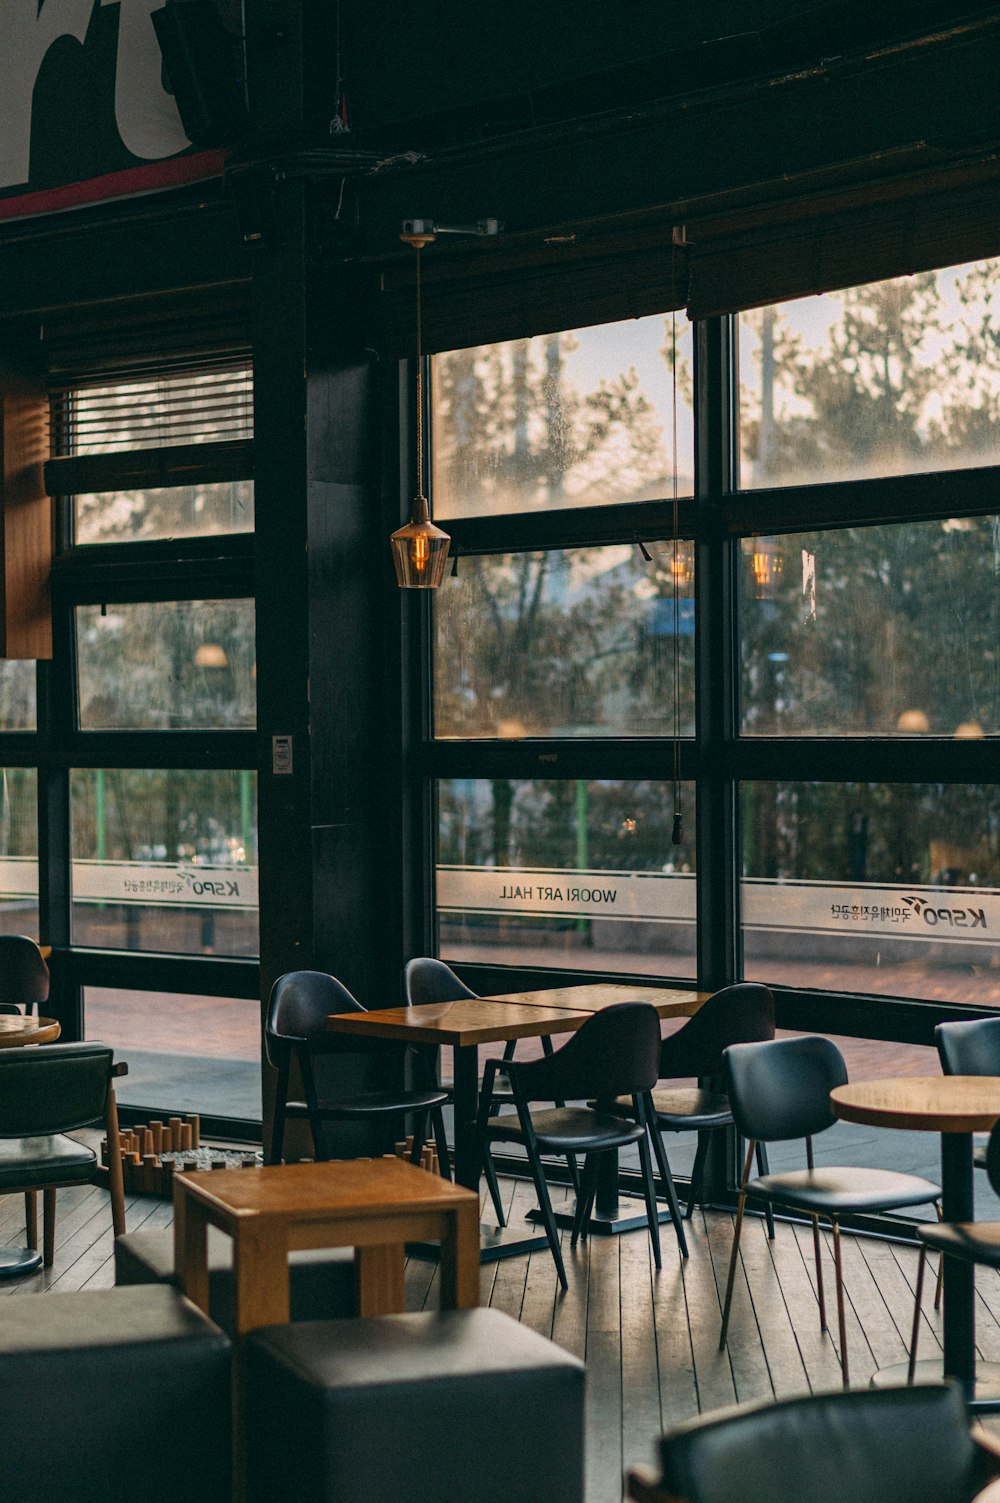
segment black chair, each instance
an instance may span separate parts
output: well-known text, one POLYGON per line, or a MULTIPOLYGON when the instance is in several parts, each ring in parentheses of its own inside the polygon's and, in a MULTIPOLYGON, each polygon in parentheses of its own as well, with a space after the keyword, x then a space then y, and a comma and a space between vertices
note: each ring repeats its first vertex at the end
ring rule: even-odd
POLYGON ((38 1013, 40 1008, 48 1000, 50 985, 49 969, 38 945, 33 939, 23 935, 0 935, 0 1013, 38 1013))
MULTIPOLYGON (((477 998, 478 994, 468 988, 448 965, 436 957, 414 957, 404 965, 403 981, 405 1001, 408 1006, 441 1003, 477 998)), ((439 1047, 429 1045, 414 1048, 413 1053, 419 1059, 425 1086, 439 1086, 439 1047)), ((506 1226, 506 1221, 496 1171, 491 1156, 484 1159, 483 1170, 499 1227, 506 1226)), ((512 1103, 513 1097, 509 1089, 495 1088, 491 1111, 498 1106, 512 1103)), ((574 1187, 579 1190, 579 1179, 574 1155, 567 1155, 574 1187)), ((503 1058, 505 1062, 513 1058, 517 1041, 511 1040, 505 1044, 503 1058)), ((553 1052, 552 1039, 545 1036, 541 1039, 543 1054, 550 1056, 553 1052)))
MULTIPOLYGON (((125 1233, 124 1198, 114 1079, 128 1073, 125 1063, 115 1064, 112 1048, 100 1042, 84 1042, 0 1051, 0 1193, 25 1192, 29 1242, 37 1249, 37 1223, 34 1211, 34 1192, 43 1191, 44 1215, 43 1266, 51 1267, 54 1257, 57 1188, 96 1182, 101 1172, 95 1151, 68 1134, 99 1121, 105 1127, 108 1143, 108 1178, 115 1235, 125 1233)), ((23 1261, 23 1272, 31 1272, 39 1261, 37 1255, 23 1261)))
POLYGON ((478 1123, 478 1137, 484 1162, 489 1159, 491 1142, 518 1141, 526 1151, 547 1237, 563 1290, 569 1288, 540 1154, 586 1154, 572 1231, 572 1245, 585 1233, 596 1193, 599 1153, 637 1143, 639 1150, 650 1233, 657 1269, 661 1266, 657 1210, 649 1145, 651 1125, 646 1099, 655 1082, 659 1058, 660 1031, 658 1014, 650 1004, 638 1002, 617 1005, 591 1016, 568 1042, 550 1056, 530 1062, 493 1059, 486 1062, 478 1123), (504 1074, 510 1082, 517 1115, 490 1116, 496 1075, 504 1074), (545 1111, 531 1111, 532 1102, 581 1101, 594 1096, 597 1106, 557 1106, 545 1111), (618 1095, 628 1095, 635 1121, 628 1121, 610 1110, 618 1095))
MULTIPOLYGON (((1000 1018, 981 1018, 940 1024, 935 1027, 935 1040, 943 1073, 947 1075, 1000 1075, 1000 1018)), ((988 1135, 977 1133, 974 1144, 974 1162, 977 1167, 986 1168, 988 1135)))
MULTIPOLYGON (((944 1256, 953 1257, 965 1262, 1000 1269, 1000 1222, 940 1223, 918 1227, 921 1246, 916 1283, 914 1318, 910 1347, 908 1382, 913 1382, 916 1367, 923 1283, 927 1250, 935 1250, 944 1256)), ((1000 1120, 989 1134, 984 1157, 986 1170, 990 1184, 996 1194, 1000 1196, 1000 1120)))
MULTIPOLYGON (((769 988, 757 983, 738 983, 717 991, 681 1029, 661 1041, 659 1080, 697 1079, 694 1087, 655 1088, 650 1099, 657 1129, 653 1141, 665 1197, 672 1211, 678 1243, 683 1257, 689 1255, 669 1162, 659 1133, 697 1131, 698 1142, 684 1218, 691 1219, 695 1205, 703 1203, 704 1167, 713 1132, 733 1127, 733 1115, 722 1087, 723 1051, 732 1043, 767 1041, 774 1038, 774 1002, 769 988)), ((759 1173, 768 1173, 766 1150, 761 1142, 756 1146, 759 1173)), ((772 1210, 769 1202, 765 1208, 770 1237, 774 1235, 772 1210)), ((627 1111, 627 1102, 615 1102, 616 1110, 627 1111)))
POLYGON ((323 1126, 328 1122, 414 1116, 412 1159, 418 1163, 424 1140, 426 1119, 431 1117, 443 1175, 451 1177, 442 1111, 448 1093, 443 1090, 407 1091, 402 1084, 404 1051, 397 1045, 331 1035, 326 1028, 327 1015, 366 1010, 336 978, 314 970, 287 973, 275 982, 270 997, 265 1033, 266 1056, 278 1072, 269 1161, 280 1163, 286 1118, 309 1120, 317 1160, 329 1159, 323 1126), (323 1099, 314 1063, 319 1055, 361 1054, 382 1056, 396 1078, 393 1088, 334 1099, 323 1099), (288 1100, 290 1070, 293 1057, 298 1063, 306 1100, 288 1100))
POLYGON ((806 1214, 812 1220, 821 1330, 827 1330, 820 1251, 819 1216, 827 1217, 832 1226, 842 1375, 845 1389, 850 1384, 839 1229, 841 1214, 875 1213, 940 1201, 940 1188, 923 1178, 895 1171, 862 1167, 814 1166, 812 1138, 835 1124, 829 1101, 831 1090, 848 1082, 847 1070, 841 1053, 831 1041, 816 1035, 729 1046, 724 1055, 726 1088, 737 1129, 749 1144, 740 1184, 737 1217, 724 1306, 719 1350, 725 1348, 746 1197, 750 1196, 806 1214), (749 1181, 756 1143, 805 1138, 807 1169, 763 1175, 749 1181))
POLYGON ((971 1503, 1000 1471, 1000 1448, 994 1438, 979 1429, 972 1435, 961 1389, 954 1383, 826 1393, 773 1402, 750 1404, 701 1417, 676 1427, 661 1439, 662 1477, 640 1470, 629 1473, 628 1496, 638 1503, 829 1503, 971 1503))

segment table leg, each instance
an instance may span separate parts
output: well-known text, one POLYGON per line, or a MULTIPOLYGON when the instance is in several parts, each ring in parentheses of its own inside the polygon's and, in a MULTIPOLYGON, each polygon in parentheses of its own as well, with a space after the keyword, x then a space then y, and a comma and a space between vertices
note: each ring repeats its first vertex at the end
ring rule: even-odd
POLYGON ((453 1091, 454 1113, 455 1177, 457 1183, 478 1193, 479 1185, 479 1155, 476 1143, 476 1120, 478 1112, 478 1048, 473 1045, 453 1048, 454 1078, 453 1091))
POLYGON ((358 1309, 359 1316, 368 1316, 401 1313, 405 1310, 404 1268, 405 1258, 404 1243, 395 1243, 358 1246, 355 1251, 358 1309))
MULTIPOLYGON (((944 1261, 944 1371, 947 1376, 957 1378, 971 1395, 975 1375, 975 1350, 974 1265, 961 1259, 946 1257, 944 1261)), ((968 1222, 974 1219, 973 1158, 972 1134, 942 1133, 942 1207, 945 1222, 968 1222)))
POLYGON ((477 1307, 479 1303, 480 1281, 480 1233, 477 1206, 469 1204, 458 1207, 450 1217, 447 1232, 442 1238, 440 1257, 440 1309, 465 1309, 477 1307))
POLYGON ((174 1266, 184 1294, 204 1313, 209 1313, 209 1285, 207 1255, 207 1221, 199 1204, 185 1196, 181 1185, 174 1183, 174 1266))
POLYGON ((255 1220, 245 1225, 238 1225, 234 1233, 233 1269, 234 1281, 234 1325, 237 1336, 257 1327, 288 1324, 290 1317, 288 1254, 288 1235, 285 1226, 268 1226, 255 1220))

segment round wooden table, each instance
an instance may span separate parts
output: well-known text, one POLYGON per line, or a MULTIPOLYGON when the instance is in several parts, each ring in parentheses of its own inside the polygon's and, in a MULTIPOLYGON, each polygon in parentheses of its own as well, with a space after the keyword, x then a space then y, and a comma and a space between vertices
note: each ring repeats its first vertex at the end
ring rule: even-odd
POLYGON ((38 1018, 12 1014, 0 1014, 0 1049, 55 1042, 59 1037, 61 1030, 60 1024, 56 1020, 48 1018, 38 1018))
MULTIPOLYGON (((903 1077, 854 1083, 835 1088, 831 1093, 832 1110, 838 1118, 867 1125, 914 1131, 933 1131, 941 1134, 942 1208, 945 1222, 968 1222, 974 1220, 973 1159, 973 1133, 990 1130, 1000 1117, 1000 1076, 903 1077)), ((980 1364, 977 1372, 975 1357, 974 1265, 955 1258, 944 1258, 944 1374, 962 1382, 971 1401, 979 1407, 996 1408, 1000 1402, 1000 1366, 980 1364)), ((876 1375, 879 1383, 907 1381, 905 1363, 876 1375)), ((937 1364, 920 1363, 917 1368, 923 1373, 937 1364)))
MULTIPOLYGON (((0 1014, 0 1049, 6 1049, 54 1042, 58 1039, 61 1029, 57 1020, 42 1017, 38 1018, 17 1014, 0 1014)), ((35 1271, 42 1265, 42 1255, 37 1249, 13 1246, 0 1246, 0 1280, 24 1276, 35 1271)))

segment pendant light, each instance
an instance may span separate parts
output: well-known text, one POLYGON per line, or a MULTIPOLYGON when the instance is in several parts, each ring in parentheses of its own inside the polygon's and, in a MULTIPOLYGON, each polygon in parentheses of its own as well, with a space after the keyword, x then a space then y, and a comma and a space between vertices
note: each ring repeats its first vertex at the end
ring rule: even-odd
POLYGON ((400 239, 413 247, 415 255, 416 338, 416 459, 417 493, 413 501, 410 521, 391 535, 391 546, 399 588, 432 589, 439 587, 443 580, 450 546, 450 536, 430 522, 428 502, 424 492, 424 403, 421 301, 421 249, 436 238, 432 231, 403 233, 400 239))
POLYGON ((751 559, 751 569, 754 585, 755 598, 760 600, 773 598, 778 580, 783 570, 783 561, 778 538, 754 535, 751 559))

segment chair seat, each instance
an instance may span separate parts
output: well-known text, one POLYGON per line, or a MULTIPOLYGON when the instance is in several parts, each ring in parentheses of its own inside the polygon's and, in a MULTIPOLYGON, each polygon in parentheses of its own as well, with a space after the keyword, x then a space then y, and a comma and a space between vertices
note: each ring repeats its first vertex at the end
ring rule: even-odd
MULTIPOLYGON (((733 1120, 728 1100, 723 1094, 693 1087, 678 1087, 654 1091, 652 1097, 658 1127, 667 1131, 692 1131, 709 1130, 729 1126, 733 1120)), ((632 1103, 629 1097, 618 1097, 612 1103, 614 1110, 632 1117, 632 1103)))
MULTIPOLYGON (((529 1113, 541 1151, 560 1153, 607 1149, 624 1146, 643 1139, 645 1128, 606 1113, 583 1107, 565 1107, 529 1113)), ((517 1116, 491 1117, 485 1126, 488 1136, 519 1141, 523 1137, 517 1116)))
POLYGON ((1000 1223, 994 1222, 977 1223, 933 1223, 918 1229, 919 1235, 929 1248, 962 1260, 1000 1268, 1000 1223))
MULTIPOLYGON (((426 1111, 444 1104, 448 1101, 448 1092, 441 1090, 423 1092, 371 1092, 344 1099, 329 1107, 321 1106, 317 1114, 323 1120, 347 1120, 366 1117, 373 1115, 421 1111, 426 1111)), ((288 1103, 286 1115, 309 1115, 304 1102, 288 1103)))
POLYGON ((58 1135, 0 1140, 0 1191, 7 1188, 22 1189, 29 1185, 40 1187, 70 1183, 85 1182, 93 1175, 97 1160, 92 1150, 67 1135, 58 1135))
POLYGON ((745 1193, 813 1213, 833 1214, 857 1211, 880 1211, 930 1202, 940 1197, 939 1187, 920 1177, 893 1171, 851 1166, 821 1166, 814 1169, 768 1174, 748 1182, 745 1193))

